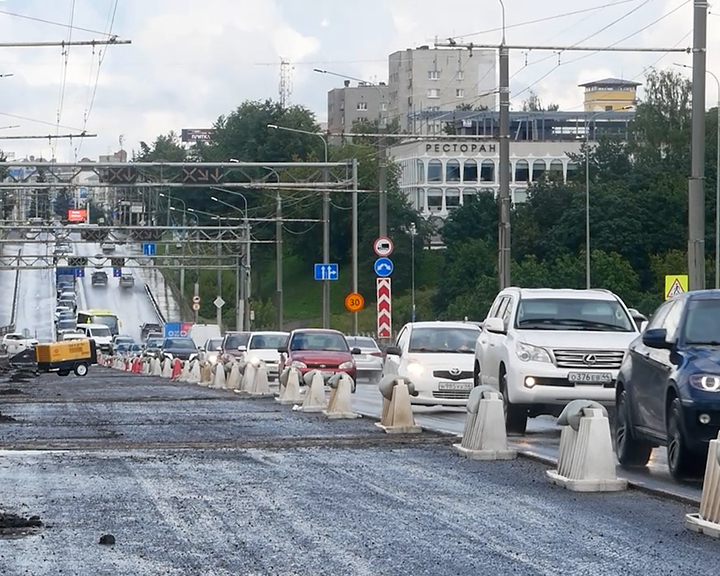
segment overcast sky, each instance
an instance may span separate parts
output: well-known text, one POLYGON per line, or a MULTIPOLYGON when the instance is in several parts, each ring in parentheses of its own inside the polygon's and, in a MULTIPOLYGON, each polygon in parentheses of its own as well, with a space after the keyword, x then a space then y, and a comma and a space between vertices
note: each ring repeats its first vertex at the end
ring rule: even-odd
MULTIPOLYGON (((453 36, 467 42, 497 44, 500 40, 500 0, 7 0, 0 0, 0 33, 4 42, 105 39, 112 20, 112 33, 133 42, 129 46, 71 47, 64 56, 61 48, 2 48, 0 73, 14 75, 1 79, 0 127, 21 125, 0 131, 0 136, 69 133, 84 129, 99 136, 80 143, 60 140, 56 148, 46 140, 0 142, 0 147, 20 158, 30 154, 64 160, 96 156, 118 150, 121 134, 128 152, 159 134, 188 127, 206 127, 247 99, 277 99, 281 56, 293 63, 291 103, 305 105, 315 112, 320 122, 326 119, 326 91, 342 84, 341 79, 312 72, 317 67, 373 81, 387 81, 387 54, 453 36), (56 25, 19 17, 10 13, 60 23, 56 25), (68 29, 71 16, 75 27, 87 29, 68 29)), ((692 0, 505 0, 508 44, 608 46, 628 38, 619 45, 637 47, 686 47, 692 43, 692 0), (554 16, 544 22, 525 23, 554 16)), ((568 111, 581 109, 582 91, 577 84, 610 76, 642 81, 648 67, 692 62, 688 54, 543 52, 511 53, 511 90, 514 106, 519 106, 532 88, 545 103, 555 102, 568 111)), ((720 76, 720 7, 708 16, 708 68, 720 76)), ((717 101, 717 86, 710 77, 707 91, 708 107, 717 101)))

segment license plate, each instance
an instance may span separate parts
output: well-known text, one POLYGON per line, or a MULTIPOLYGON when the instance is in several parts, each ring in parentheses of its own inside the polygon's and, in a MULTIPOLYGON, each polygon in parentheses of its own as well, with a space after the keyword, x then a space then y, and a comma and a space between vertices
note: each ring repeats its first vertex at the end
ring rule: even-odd
POLYGON ((438 385, 438 390, 443 391, 464 391, 471 390, 473 386, 473 382, 465 382, 467 383, 459 382, 440 382, 438 385))
POLYGON ((612 382, 612 374, 605 372, 570 372, 568 375, 568 381, 575 383, 587 383, 591 384, 598 383, 608 383, 612 382))

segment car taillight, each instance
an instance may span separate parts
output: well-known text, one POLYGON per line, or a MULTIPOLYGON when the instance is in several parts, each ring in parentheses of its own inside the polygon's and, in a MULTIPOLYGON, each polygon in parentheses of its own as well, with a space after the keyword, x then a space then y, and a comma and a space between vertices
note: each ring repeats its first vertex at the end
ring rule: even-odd
POLYGON ((379 351, 377 352, 371 352, 370 355, 376 357, 383 357, 383 353, 379 351))

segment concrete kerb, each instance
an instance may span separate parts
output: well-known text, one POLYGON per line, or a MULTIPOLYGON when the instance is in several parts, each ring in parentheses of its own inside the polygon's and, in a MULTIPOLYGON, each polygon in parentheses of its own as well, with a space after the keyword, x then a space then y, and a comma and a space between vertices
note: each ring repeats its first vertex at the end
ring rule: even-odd
MULTIPOLYGON (((687 496, 645 484, 639 481, 628 479, 628 489, 634 490, 663 499, 680 503, 685 505, 696 506, 700 506, 700 499, 687 496)), ((539 463, 551 468, 557 467, 557 459, 536 453, 531 449, 517 447, 517 453, 518 457, 539 463)), ((422 430, 433 433, 461 438, 461 435, 455 434, 431 425, 418 425, 422 430)), ((356 412, 364 417, 379 422, 380 418, 379 414, 360 409, 356 412)))

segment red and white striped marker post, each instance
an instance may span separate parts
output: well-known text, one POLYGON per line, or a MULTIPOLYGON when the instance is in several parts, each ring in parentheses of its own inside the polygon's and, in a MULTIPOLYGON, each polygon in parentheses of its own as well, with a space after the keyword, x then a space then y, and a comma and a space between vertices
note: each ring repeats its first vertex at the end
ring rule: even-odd
POLYGON ((377 337, 380 339, 389 339, 392 337, 391 294, 391 278, 377 278, 377 337))

